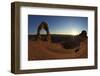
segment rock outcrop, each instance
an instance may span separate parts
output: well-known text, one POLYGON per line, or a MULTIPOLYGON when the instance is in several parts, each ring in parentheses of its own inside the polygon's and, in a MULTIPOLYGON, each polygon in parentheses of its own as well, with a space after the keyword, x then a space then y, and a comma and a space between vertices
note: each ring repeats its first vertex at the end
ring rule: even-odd
POLYGON ((87 39, 87 33, 84 29, 79 35, 80 42, 83 41, 87 39))
POLYGON ((38 26, 37 33, 37 40, 43 40, 42 36, 40 34, 41 29, 44 29, 45 30, 47 34, 44 39, 44 40, 51 41, 51 38, 49 30, 48 23, 47 23, 43 21, 44 22, 40 22, 42 23, 38 26))

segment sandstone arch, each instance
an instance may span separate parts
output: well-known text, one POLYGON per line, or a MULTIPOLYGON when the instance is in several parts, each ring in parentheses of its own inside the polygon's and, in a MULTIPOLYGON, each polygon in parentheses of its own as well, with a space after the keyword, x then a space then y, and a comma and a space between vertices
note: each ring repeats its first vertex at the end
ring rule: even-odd
POLYGON ((48 41, 50 41, 50 37, 51 39, 50 34, 48 24, 48 23, 43 21, 43 23, 42 21, 38 27, 37 32, 37 40, 41 40, 41 37, 40 32, 43 28, 45 30, 47 34, 46 33, 46 38, 44 38, 48 41))

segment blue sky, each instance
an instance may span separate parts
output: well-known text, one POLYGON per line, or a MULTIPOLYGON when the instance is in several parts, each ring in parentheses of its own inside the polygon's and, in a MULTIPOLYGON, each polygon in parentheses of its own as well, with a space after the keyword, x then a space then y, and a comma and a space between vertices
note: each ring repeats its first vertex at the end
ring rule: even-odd
MULTIPOLYGON (((66 34, 67 36, 67 34, 71 35, 75 35, 79 34, 82 30, 86 30, 88 34, 88 18, 86 17, 77 17, 71 16, 73 17, 69 16, 50 16, 36 15, 28 15, 28 34, 37 34, 37 29, 39 25, 42 21, 44 21, 48 23, 49 30, 51 34, 66 34)), ((45 30, 41 30, 41 34, 45 34, 47 32, 45 30)))

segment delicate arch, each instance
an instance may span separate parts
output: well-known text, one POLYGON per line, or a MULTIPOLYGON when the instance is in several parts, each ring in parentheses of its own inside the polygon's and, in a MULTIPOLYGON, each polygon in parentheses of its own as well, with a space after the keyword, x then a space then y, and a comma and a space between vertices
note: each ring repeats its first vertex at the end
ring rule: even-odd
POLYGON ((46 36, 46 40, 50 40, 50 34, 48 26, 48 23, 47 23, 43 21, 43 23, 42 21, 38 27, 37 32, 37 39, 41 39, 40 31, 43 29, 46 31, 47 35, 46 36))

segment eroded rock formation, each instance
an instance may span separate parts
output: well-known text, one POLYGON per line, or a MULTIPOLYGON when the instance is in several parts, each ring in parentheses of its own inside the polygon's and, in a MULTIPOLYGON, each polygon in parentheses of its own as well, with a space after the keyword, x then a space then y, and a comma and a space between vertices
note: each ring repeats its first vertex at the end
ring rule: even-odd
POLYGON ((42 21, 38 27, 37 32, 37 40, 42 40, 42 36, 40 34, 41 29, 44 29, 46 31, 47 35, 45 36, 45 40, 50 41, 51 41, 51 38, 49 30, 48 23, 43 21, 43 23, 42 21))
POLYGON ((87 38, 87 32, 84 30, 79 34, 80 42, 86 40, 87 38))

